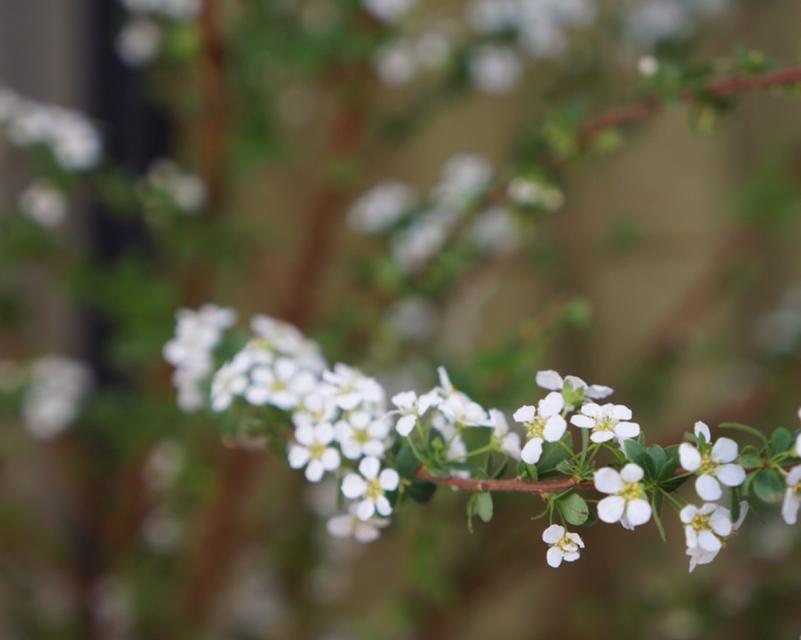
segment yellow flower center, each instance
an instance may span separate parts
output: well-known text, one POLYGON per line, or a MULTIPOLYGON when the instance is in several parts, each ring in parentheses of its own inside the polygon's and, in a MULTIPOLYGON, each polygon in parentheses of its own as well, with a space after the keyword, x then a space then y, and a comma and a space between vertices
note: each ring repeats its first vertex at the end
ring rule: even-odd
POLYGON ((792 493, 797 499, 801 499, 801 481, 793 485, 792 484, 790 488, 792 493))
POLYGON ((379 482, 378 478, 375 478, 367 482, 367 487, 365 493, 366 498, 374 500, 384 494, 379 482))
POLYGON ((309 454, 312 459, 317 459, 321 458, 326 449, 325 445, 318 443, 312 443, 308 448, 309 454))
POLYGON ((565 534, 561 539, 556 542, 554 546, 558 547, 561 551, 566 552, 570 552, 574 551, 577 545, 565 534))
POLYGON ((624 482, 622 490, 617 494, 621 496, 627 501, 633 500, 642 497, 642 488, 639 482, 624 482))
POLYGON ((608 417, 604 417, 596 422, 594 429, 596 431, 613 431, 617 421, 612 418, 608 417))
POLYGON ((713 461, 710 456, 709 452, 702 454, 701 462, 700 466, 698 470, 699 474, 704 474, 713 475, 713 473, 720 465, 720 463, 713 461))
POLYGON ((353 429, 353 436, 355 441, 360 444, 366 444, 370 439, 366 429, 353 429))
POLYGON ((697 512, 692 518, 689 524, 693 529, 696 533, 700 532, 704 530, 711 529, 710 524, 710 519, 709 515, 704 515, 697 512))
POLYGON ((528 439, 539 438, 544 440, 544 431, 546 420, 540 416, 535 416, 534 420, 524 424, 527 433, 528 439))

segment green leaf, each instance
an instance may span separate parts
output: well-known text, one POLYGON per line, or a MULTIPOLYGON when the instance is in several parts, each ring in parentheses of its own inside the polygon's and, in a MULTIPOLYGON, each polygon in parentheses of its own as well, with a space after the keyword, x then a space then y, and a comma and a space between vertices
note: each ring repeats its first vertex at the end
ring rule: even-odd
POLYGON ((483 522, 487 523, 490 522, 493 516, 493 502, 492 495, 488 492, 482 492, 477 494, 475 505, 475 512, 483 522))
POLYGON ((394 461, 394 467, 400 476, 407 478, 413 478, 420 464, 408 441, 404 441, 394 461))
POLYGON ((406 488, 406 493, 409 497, 417 502, 422 503, 428 502, 432 498, 435 493, 437 488, 436 484, 426 481, 418 481, 413 483, 406 488))
POLYGON ((741 500, 739 487, 733 487, 730 492, 730 509, 732 522, 737 522, 740 516, 741 509, 740 500, 741 500))
POLYGON ((504 475, 508 467, 508 459, 501 464, 498 468, 490 477, 493 479, 498 479, 504 475))
POLYGON ((785 484, 780 473, 771 469, 763 469, 757 472, 753 484, 754 493, 763 501, 767 503, 776 503, 782 500, 785 489, 785 484))
MULTIPOLYGON (((553 472, 559 464, 570 457, 567 449, 558 442, 549 443, 547 442, 543 444, 543 451, 539 461, 536 465, 537 477, 543 477, 549 473, 553 472)), ((561 442, 565 444, 572 450, 572 434, 567 431, 561 442)))
POLYGON ((652 496, 652 516, 661 538, 663 542, 666 542, 666 534, 661 519, 661 510, 662 494, 656 490, 652 496))
POLYGON ((720 428, 737 430, 753 436, 761 440, 767 446, 768 441, 764 434, 760 431, 751 426, 740 423, 732 422, 719 423, 720 428))
POLYGON ((586 502, 581 496, 576 493, 571 493, 557 501, 557 507, 564 518, 569 524, 576 525, 583 525, 587 520, 589 516, 589 509, 586 502))
POLYGON ((648 455, 652 460, 656 470, 661 471, 663 465, 668 462, 668 453, 659 445, 653 445, 647 449, 648 455))
POLYGON ((790 431, 785 428, 781 427, 776 429, 770 437, 768 445, 769 445, 769 450, 772 455, 785 452, 790 448, 793 439, 790 431))

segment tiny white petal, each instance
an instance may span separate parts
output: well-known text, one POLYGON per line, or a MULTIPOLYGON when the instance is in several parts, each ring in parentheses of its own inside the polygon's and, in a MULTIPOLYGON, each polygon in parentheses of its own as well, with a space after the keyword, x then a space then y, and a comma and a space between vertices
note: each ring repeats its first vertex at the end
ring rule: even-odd
POLYGON ((379 476, 379 483, 382 489, 386 491, 395 491, 399 485, 399 481, 400 481, 398 473, 393 469, 384 469, 379 476))
POLYGON ((562 416, 557 414, 558 415, 552 415, 547 421, 543 431, 544 439, 549 442, 555 442, 561 439, 565 432, 567 424, 565 420, 562 416))
POLYGON ((620 475, 616 470, 609 467, 605 467, 596 471, 594 475, 594 484, 597 491, 608 494, 614 494, 623 489, 623 481, 620 475))
POLYGON ((701 464, 701 455, 696 447, 689 443, 682 443, 679 447, 679 456, 681 467, 690 472, 697 470, 701 464))
POLYGON ((703 474, 696 479, 695 486, 697 494, 703 499, 707 501, 714 501, 719 499, 722 494, 722 490, 717 480, 713 477, 707 474, 703 474))
POLYGON ((723 545, 720 540, 711 530, 704 529, 698 533, 698 544, 703 550, 713 552, 719 551, 723 545))
POLYGON ((364 494, 367 485, 363 478, 354 473, 350 473, 343 479, 341 489, 343 494, 346 498, 353 499, 360 497, 364 494))
POLYGON ((543 417, 549 417, 560 413, 564 407, 564 399, 561 393, 555 391, 550 393, 544 398, 539 401, 538 406, 538 412, 543 417))
POLYGON ((521 453, 522 460, 528 464, 536 464, 540 459, 542 452, 542 440, 539 438, 534 438, 527 442, 521 453))
POLYGON ((628 463, 621 469, 620 474, 622 480, 629 483, 633 483, 641 481, 644 475, 643 469, 639 465, 632 463, 628 463))
POLYGON ((359 519, 363 521, 369 520, 375 513, 375 505, 373 501, 365 499, 359 502, 356 509, 356 514, 359 519))
POLYGON ((542 538, 543 541, 549 544, 554 544, 561 540, 565 534, 565 530, 563 526, 555 524, 552 524, 547 528, 543 531, 542 538))
POLYGON ((730 487, 734 487, 738 486, 744 482, 746 477, 745 469, 741 465, 733 464, 724 464, 716 470, 715 474, 718 480, 725 485, 730 487))
POLYGON ((620 496, 608 496, 600 501, 597 506, 597 510, 599 519, 607 523, 613 523, 619 521, 623 514, 626 503, 624 499, 620 496))
POLYGON ((537 385, 542 388, 554 391, 558 391, 562 389, 563 385, 563 379, 555 370, 543 370, 537 372, 535 380, 537 385))
POLYGON ((707 444, 711 443, 711 434, 709 428, 705 423, 701 421, 697 421, 694 426, 694 434, 697 438, 703 436, 707 444))
POLYGON ((322 477, 324 473, 324 468, 322 463, 318 460, 311 460, 306 467, 305 472, 305 476, 308 481, 314 483, 318 482, 322 477))
POLYGON ((546 558, 547 564, 553 568, 557 568, 561 565, 563 557, 561 550, 557 547, 554 546, 549 548, 546 554, 546 558))
POLYGON ((519 408, 514 412, 513 417, 514 420, 521 423, 533 421, 536 416, 536 408, 530 405, 526 405, 519 408))
POLYGON ((595 421, 588 416, 580 414, 576 414, 571 417, 570 423, 575 426, 583 429, 592 428, 595 426, 595 421))
POLYGON ((403 415, 397 422, 396 426, 396 430, 400 435, 405 437, 409 435, 414 428, 416 424, 417 418, 415 415, 403 415))
POLYGON ((373 479, 377 476, 380 469, 380 461, 375 457, 370 456, 363 459, 359 465, 359 470, 362 475, 369 480, 373 479))
POLYGON ((730 438, 720 437, 715 443, 712 449, 711 454, 712 460, 722 463, 729 463, 736 459, 738 452, 738 446, 736 442, 730 438))
POLYGON ((650 504, 646 500, 638 498, 628 502, 626 509, 626 517, 633 526, 639 526, 647 522, 651 517, 652 512, 650 504))

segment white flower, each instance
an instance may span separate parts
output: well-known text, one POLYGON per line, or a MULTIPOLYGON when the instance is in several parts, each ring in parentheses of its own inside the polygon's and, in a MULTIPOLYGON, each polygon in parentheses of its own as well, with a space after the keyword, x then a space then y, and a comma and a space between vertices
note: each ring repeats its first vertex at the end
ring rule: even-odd
POLYGON ((418 397, 414 391, 408 391, 399 393, 392 397, 391 401, 398 409, 391 414, 401 414, 395 426, 398 433, 406 438, 415 426, 418 419, 424 415, 431 407, 439 403, 439 400, 435 392, 430 392, 418 397))
POLYGON ((566 429, 566 421, 560 414, 564 406, 564 401, 561 394, 556 392, 552 392, 539 401, 537 406, 528 405, 518 408, 513 415, 513 419, 518 423, 522 423, 526 431, 527 442, 521 453, 522 460, 528 464, 535 464, 540 460, 543 442, 558 442, 564 434, 566 429))
POLYGON ((413 44, 405 39, 397 39, 382 47, 378 52, 374 60, 375 69, 383 82, 390 85, 403 85, 412 81, 417 73, 415 53, 413 44))
POLYGON ((306 395, 301 399, 292 416, 292 420, 296 427, 304 424, 312 426, 321 422, 329 422, 333 420, 337 412, 337 409, 333 399, 325 390, 318 387, 313 392, 306 395))
POLYGON ((365 521, 359 518, 356 513, 356 506, 351 504, 348 513, 336 515, 329 519, 327 523, 327 530, 331 536, 342 538, 353 538, 359 542, 364 543, 369 543, 374 541, 379 538, 381 529, 385 527, 389 524, 389 520, 384 518, 373 517, 365 521))
POLYGON ((305 476, 309 482, 318 482, 326 471, 335 471, 340 465, 340 456, 338 451, 330 445, 334 438, 334 429, 331 424, 323 422, 315 426, 303 425, 297 427, 294 434, 295 442, 290 445, 288 455, 288 460, 291 467, 297 469, 305 467, 305 476))
POLYGON ((543 532, 542 537, 543 541, 550 545, 546 555, 546 559, 549 566, 556 568, 560 566, 563 561, 572 562, 578 560, 580 556, 580 550, 585 546, 580 535, 576 533, 567 532, 562 525, 552 524, 543 532))
POLYGON ((511 47, 487 44, 480 46, 473 52, 469 59, 468 70, 473 83, 479 90, 489 93, 508 93, 518 84, 522 71, 522 65, 516 53, 511 47))
POLYGON ((494 206, 481 212, 476 218, 470 230, 471 239, 479 250, 500 254, 507 254, 517 246, 519 239, 519 230, 508 210, 502 207, 494 206))
POLYGON ((284 410, 288 410, 296 407, 304 396, 312 392, 318 383, 317 377, 309 371, 299 368, 295 361, 285 358, 279 358, 270 366, 257 366, 251 373, 251 381, 245 393, 245 399, 251 404, 258 406, 270 404, 284 410))
POLYGON ((92 370, 85 363, 61 356, 50 355, 39 358, 32 364, 30 374, 30 383, 23 396, 22 405, 22 412, 26 428, 32 436, 42 439, 49 439, 64 431, 78 416, 81 403, 91 387, 93 380, 92 370))
POLYGON ((349 499, 358 500, 356 511, 358 518, 363 521, 367 521, 377 513, 382 516, 388 516, 392 511, 392 507, 384 493, 388 491, 394 491, 398 488, 400 480, 398 473, 393 469, 381 469, 380 461, 375 457, 370 456, 363 459, 358 468, 360 474, 350 473, 344 477, 342 484, 342 494, 349 499))
POLYGON ((385 451, 385 442, 390 430, 389 425, 384 418, 375 416, 363 411, 355 411, 335 425, 336 436, 343 454, 346 458, 355 460, 367 456, 382 457, 385 451))
POLYGON ((379 19, 389 23, 397 21, 401 18, 416 4, 416 0, 362 0, 362 4, 366 10, 379 19))
POLYGON ((18 199, 18 204, 20 211, 43 227, 54 228, 64 221, 67 211, 67 202, 63 192, 55 188, 46 182, 36 181, 27 187, 20 195, 18 199))
POLYGON ((160 190, 170 197, 177 207, 187 213, 193 213, 200 209, 205 204, 207 196, 207 189, 202 180, 194 174, 183 171, 175 162, 167 158, 163 158, 153 162, 148 170, 147 183, 154 188, 160 190))
POLYGON ((650 77, 656 74, 659 69, 659 62, 654 56, 646 55, 639 58, 637 62, 637 67, 639 74, 645 77, 650 77))
POLYGON ((697 475, 695 486, 696 491, 703 500, 710 501, 718 500, 722 494, 721 483, 729 487, 734 487, 743 483, 746 476, 744 468, 740 465, 732 463, 738 456, 738 446, 735 441, 724 437, 720 438, 712 445, 710 432, 707 425, 700 421, 695 424, 695 434, 698 441, 698 447, 688 443, 682 443, 679 448, 679 456, 681 465, 684 469, 697 475))
POLYGON ((463 208, 475 197, 488 186, 491 180, 493 171, 491 164, 483 157, 475 154, 459 153, 452 156, 444 163, 440 180, 431 193, 431 197, 439 206, 446 210, 459 210, 463 208))
POLYGON ((393 224, 408 210, 414 206, 416 198, 415 192, 406 184, 398 181, 385 181, 375 186, 359 198, 352 206, 348 215, 350 226, 356 231, 364 233, 377 233, 385 230, 393 224))
POLYGON ((223 411, 229 407, 235 397, 243 394, 248 386, 248 380, 245 369, 233 362, 229 362, 222 366, 215 374, 212 380, 211 387, 211 405, 213 410, 217 412, 223 411))
POLYGON ((516 460, 521 460, 521 444, 519 434, 511 432, 506 417, 502 412, 496 409, 490 409, 490 415, 494 428, 493 436, 503 452, 510 457, 516 460))
POLYGON ((536 384, 542 388, 553 391, 569 392, 572 394, 580 394, 582 399, 587 398, 594 400, 604 399, 613 393, 613 389, 607 386, 601 385, 588 385, 585 381, 578 377, 570 375, 562 377, 559 373, 553 370, 542 370, 537 372, 536 377, 536 384))
POLYGON ((600 469, 594 473, 594 482, 596 490, 609 495, 598 503, 597 510, 599 519, 608 523, 620 522, 626 528, 632 528, 646 523, 650 519, 652 511, 643 486, 640 482, 644 474, 642 468, 638 465, 629 462, 620 471, 607 467, 600 469))
POLYGON ((796 456, 801 457, 801 435, 799 435, 796 440, 795 447, 796 456))
POLYGON ((161 29, 156 21, 146 18, 137 18, 127 22, 117 35, 115 44, 117 53, 122 60, 131 67, 141 67, 151 62, 158 53, 162 38, 161 29))
POLYGON ((787 524, 792 525, 796 523, 798 511, 801 504, 801 464, 790 469, 786 479, 787 486, 782 507, 782 516, 787 524))
POLYGON ((479 404, 469 398, 466 394, 457 391, 447 397, 439 404, 438 409, 446 418, 454 423, 468 426, 483 427, 487 427, 491 426, 490 418, 486 410, 479 404))
MULTIPOLYGON (((531 178, 515 177, 509 183, 507 190, 508 195, 513 202, 522 206, 540 206, 549 211, 553 212, 561 208, 564 203, 564 194, 559 188, 543 181, 531 178)), ((580 379, 572 376, 567 377, 580 381, 580 379)), ((546 373, 557 373, 550 371, 546 373)))
POLYGON ((639 435, 640 431, 639 424, 630 421, 632 415, 631 410, 623 405, 608 403, 601 405, 594 403, 587 403, 582 406, 579 414, 572 416, 571 423, 579 428, 592 430, 590 438, 593 442, 602 443, 617 438, 619 442, 639 435))
POLYGON ((323 371, 323 379, 329 386, 329 390, 338 406, 343 410, 350 411, 361 405, 379 407, 384 405, 385 392, 377 381, 364 375, 358 370, 341 363, 337 363, 332 370, 323 371))
POLYGON ((693 505, 686 505, 680 512, 680 518, 685 526, 685 534, 687 549, 686 553, 690 558, 689 572, 692 572, 696 566, 709 563, 715 558, 722 547, 725 540, 732 532, 740 527, 747 513, 748 508, 747 503, 742 502, 740 518, 736 523, 732 522, 730 511, 720 505, 712 503, 706 503, 700 508, 693 505))

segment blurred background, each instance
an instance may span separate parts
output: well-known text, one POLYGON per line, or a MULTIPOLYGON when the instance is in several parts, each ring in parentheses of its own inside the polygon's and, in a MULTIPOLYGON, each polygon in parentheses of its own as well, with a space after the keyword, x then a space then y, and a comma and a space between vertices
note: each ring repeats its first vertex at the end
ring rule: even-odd
POLYGON ((579 562, 552 571, 545 563, 536 497, 500 494, 493 522, 466 529, 465 495, 441 489, 427 505, 405 504, 381 539, 369 545, 327 537, 324 522, 335 506, 335 486, 309 484, 273 453, 229 430, 209 411, 181 411, 161 349, 174 332, 176 310, 212 302, 236 309, 243 325, 256 312, 292 321, 321 343, 327 360, 352 363, 393 390, 430 388, 439 363, 482 404, 511 410, 535 398, 534 372, 547 367, 615 388, 653 442, 673 443, 699 419, 796 428, 801 385, 801 126, 794 90, 743 94, 726 101, 673 106, 647 120, 597 138, 592 150, 575 150, 577 126, 589 118, 647 95, 667 96, 712 78, 798 64, 801 5, 791 0, 472 1, 346 0, 8 0, 0 9, 0 638, 232 638, 713 638, 785 638, 799 635, 801 535, 768 511, 755 514, 716 562, 687 575, 681 527, 670 521, 666 545, 655 534, 597 526, 582 532, 588 548, 579 562), (440 203, 443 187, 461 180, 489 193, 490 202, 449 210, 440 203))

